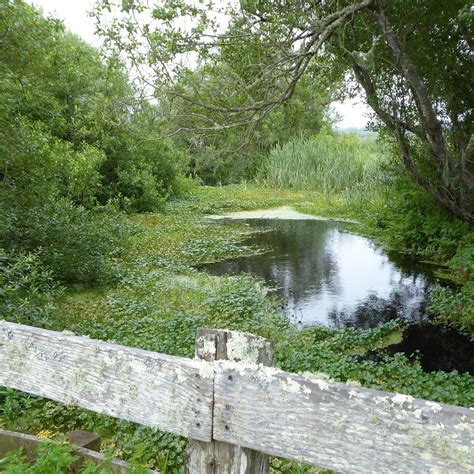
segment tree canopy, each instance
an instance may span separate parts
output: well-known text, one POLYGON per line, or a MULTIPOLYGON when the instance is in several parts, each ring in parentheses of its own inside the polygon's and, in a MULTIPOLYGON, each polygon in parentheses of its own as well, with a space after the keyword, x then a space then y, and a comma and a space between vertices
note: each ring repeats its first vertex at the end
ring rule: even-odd
POLYGON ((374 126, 385 132, 397 144, 402 163, 416 182, 430 193, 436 201, 456 215, 472 223, 474 147, 473 129, 472 60, 474 11, 467 0, 442 1, 374 0, 313 1, 309 0, 244 0, 222 7, 213 3, 178 0, 151 3, 140 0, 130 0, 116 4, 108 0, 99 0, 96 12, 99 31, 107 38, 109 47, 124 54, 130 63, 143 73, 147 85, 161 95, 166 90, 168 98, 179 98, 197 106, 193 114, 212 113, 212 120, 204 128, 211 133, 237 127, 252 127, 294 96, 298 84, 306 77, 329 82, 351 77, 357 88, 364 91, 368 103, 374 112, 374 126), (203 97, 191 87, 196 68, 213 67, 223 59, 228 68, 216 82, 215 90, 203 97), (111 11, 114 20, 105 25, 101 20, 101 12, 111 11))
POLYGON ((189 158, 170 140, 162 139, 157 107, 140 99, 120 62, 113 58, 105 59, 100 52, 66 30, 60 21, 45 17, 35 8, 20 0, 0 0, 0 201, 0 252, 16 256, 28 266, 39 263, 59 281, 96 281, 113 276, 108 259, 120 250, 127 226, 120 217, 119 209, 130 211, 149 211, 160 207, 169 195, 176 194, 180 189, 183 172, 189 158))

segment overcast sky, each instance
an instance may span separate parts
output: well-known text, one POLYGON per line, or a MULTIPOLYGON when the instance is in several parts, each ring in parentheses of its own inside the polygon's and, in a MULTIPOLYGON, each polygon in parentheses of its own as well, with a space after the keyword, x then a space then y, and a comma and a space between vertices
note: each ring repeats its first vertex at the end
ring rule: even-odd
MULTIPOLYGON (((94 34, 94 22, 92 18, 88 17, 87 12, 91 10, 95 2, 94 0, 30 0, 30 3, 42 8, 45 14, 51 14, 63 20, 66 26, 72 31, 94 46, 100 46, 100 41, 94 34)), ((334 109, 343 118, 338 124, 338 128, 346 128, 351 127, 364 128, 367 122, 366 116, 368 109, 362 99, 348 100, 341 103, 334 103, 334 109)))

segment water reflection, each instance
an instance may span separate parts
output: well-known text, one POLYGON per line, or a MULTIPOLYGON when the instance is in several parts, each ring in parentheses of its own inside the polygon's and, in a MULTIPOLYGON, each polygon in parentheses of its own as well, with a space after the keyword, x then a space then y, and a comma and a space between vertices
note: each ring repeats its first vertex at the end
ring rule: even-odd
POLYGON ((429 277, 411 262, 398 258, 396 262, 394 257, 373 244, 369 239, 343 231, 343 224, 330 221, 246 220, 247 225, 262 226, 269 231, 252 237, 248 243, 269 248, 269 252, 265 254, 215 263, 206 267, 209 272, 216 275, 250 273, 263 279, 281 295, 284 306, 292 318, 301 325, 318 324, 342 327, 372 328, 394 318, 401 318, 412 321, 420 321, 424 312, 426 295, 430 288, 429 277))
MULTIPOLYGON (((411 323, 405 330, 403 342, 387 347, 387 353, 403 352, 408 356, 415 353, 419 358, 424 371, 436 370, 468 372, 474 375, 474 344, 466 337, 453 330, 427 324, 426 300, 432 281, 431 268, 393 252, 387 252, 379 248, 366 238, 344 232, 343 225, 329 221, 279 221, 247 220, 247 225, 260 226, 269 231, 255 236, 248 243, 269 248, 269 253, 207 265, 207 271, 215 275, 249 273, 261 278, 269 285, 274 287, 282 299, 282 306, 294 321, 301 325, 321 324, 339 328, 352 327, 365 329, 372 328, 395 318, 404 319, 411 323)), ((381 358, 379 352, 362 357, 381 358)))

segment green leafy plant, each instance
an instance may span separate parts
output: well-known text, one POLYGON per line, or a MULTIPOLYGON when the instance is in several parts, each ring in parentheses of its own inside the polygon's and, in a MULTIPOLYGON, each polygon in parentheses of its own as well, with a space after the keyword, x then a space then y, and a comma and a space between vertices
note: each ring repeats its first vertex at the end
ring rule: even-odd
POLYGON ((4 458, 0 460, 0 468, 2 473, 9 474, 38 474, 65 473, 69 472, 69 468, 74 462, 78 460, 78 457, 72 454, 73 446, 66 444, 56 444, 46 442, 39 445, 37 449, 37 456, 34 462, 30 465, 25 457, 21 456, 21 450, 9 454, 4 458))
POLYGON ((63 289, 57 284, 52 272, 41 261, 37 254, 19 253, 8 257, 4 256, 0 262, 0 312, 5 319, 25 324, 41 325, 48 324, 55 306, 55 301, 62 293, 63 289))
POLYGON ((56 279, 63 282, 84 282, 103 281, 113 277, 112 259, 120 254, 127 236, 131 233, 132 227, 111 204, 101 209, 89 210, 84 207, 74 205, 70 200, 58 199, 25 210, 16 216, 4 240, 7 247, 14 243, 16 248, 26 252, 36 252, 38 257, 53 273, 56 279))
MULTIPOLYGON (((246 226, 203 224, 203 217, 208 214, 289 204, 316 214, 325 213, 329 202, 318 193, 298 193, 246 185, 217 188, 199 187, 185 198, 168 202, 163 213, 136 215, 130 218, 137 230, 117 262, 120 278, 115 284, 99 288, 68 289, 55 303, 56 308, 48 318, 49 328, 57 330, 65 329, 94 338, 179 356, 193 357, 196 328, 201 327, 226 328, 254 333, 275 341, 277 366, 291 372, 319 372, 322 376, 383 390, 400 392, 435 401, 467 406, 474 404, 474 378, 468 374, 423 371, 416 359, 411 359, 402 354, 391 357, 385 355, 384 346, 392 333, 404 329, 397 321, 372 330, 363 331, 354 329, 340 330, 322 327, 315 327, 298 330, 290 324, 262 285, 249 276, 227 277, 213 277, 192 266, 196 261, 217 260, 233 255, 239 241, 250 234, 246 226), (370 351, 378 354, 377 360, 371 360, 363 356, 370 351)), ((171 473, 182 472, 186 446, 185 439, 138 425, 55 403, 10 390, 3 390, 0 394, 0 423, 7 429, 36 433, 41 430, 65 432, 80 429, 97 432, 103 440, 103 449, 120 458, 171 473)), ((284 472, 311 472, 302 467, 276 461, 274 469, 284 472)), ((353 209, 341 206, 348 216, 353 216, 353 209)))

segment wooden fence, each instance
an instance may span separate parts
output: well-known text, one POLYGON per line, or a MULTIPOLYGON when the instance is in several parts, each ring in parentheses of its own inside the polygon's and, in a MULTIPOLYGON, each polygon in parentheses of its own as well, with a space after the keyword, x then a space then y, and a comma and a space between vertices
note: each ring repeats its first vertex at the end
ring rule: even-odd
MULTIPOLYGON (((68 432, 68 439, 73 447, 72 452, 77 459, 73 464, 68 467, 68 473, 76 473, 83 472, 83 465, 86 460, 97 465, 106 464, 108 471, 117 474, 128 474, 133 472, 133 468, 127 463, 123 461, 109 457, 99 452, 100 448, 100 437, 94 433, 82 431, 68 432)), ((39 446, 46 442, 54 444, 60 443, 53 440, 47 440, 31 435, 15 432, 8 431, 0 428, 0 459, 7 454, 21 449, 24 457, 31 463, 37 458, 38 450, 39 446)), ((156 471, 149 471, 149 474, 157 474, 156 471)))
POLYGON ((116 345, 76 336, 0 321, 0 385, 159 429, 190 438, 186 468, 188 473, 268 473, 268 455, 299 461, 340 472, 457 472, 474 472, 474 410, 416 399, 405 395, 372 390, 315 377, 292 374, 273 368, 273 351, 271 342, 249 334, 216 330, 199 330, 196 339, 196 358, 192 360, 116 345))

